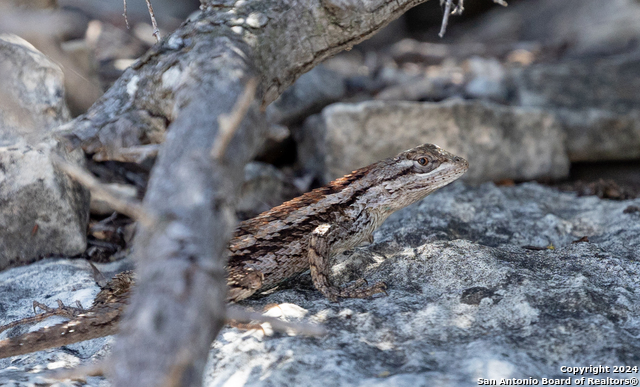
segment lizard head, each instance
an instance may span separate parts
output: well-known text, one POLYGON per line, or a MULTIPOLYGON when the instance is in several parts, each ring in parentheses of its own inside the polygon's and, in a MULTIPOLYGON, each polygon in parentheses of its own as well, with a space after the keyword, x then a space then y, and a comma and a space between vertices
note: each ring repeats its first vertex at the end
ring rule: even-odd
POLYGON ((381 194, 386 195, 389 200, 383 200, 391 207, 384 210, 392 212, 411 204, 425 197, 436 190, 454 181, 464 174, 468 168, 468 162, 464 159, 442 149, 436 145, 430 144, 424 144, 403 152, 392 158, 381 161, 382 166, 387 172, 380 176, 379 186, 382 190, 381 194))

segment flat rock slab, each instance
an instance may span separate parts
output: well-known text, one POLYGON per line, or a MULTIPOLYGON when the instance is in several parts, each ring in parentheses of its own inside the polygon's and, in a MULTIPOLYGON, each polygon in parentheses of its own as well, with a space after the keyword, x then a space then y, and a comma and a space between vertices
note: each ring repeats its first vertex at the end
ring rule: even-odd
POLYGON ((542 63, 520 68, 514 68, 510 75, 514 90, 516 103, 522 106, 533 106, 553 109, 558 108, 576 109, 597 108, 617 113, 625 113, 637 109, 640 99, 637 90, 640 86, 640 51, 594 59, 569 60, 554 64, 542 63))
POLYGON ((568 174, 569 163, 564 146, 565 134, 552 115, 535 108, 508 107, 486 102, 470 102, 454 99, 438 103, 389 101, 370 101, 354 104, 339 103, 328 106, 321 114, 308 119, 300 133, 298 154, 305 167, 327 182, 368 164, 423 143, 434 143, 451 152, 466 158, 471 167, 462 179, 474 182, 505 179, 526 180, 541 178, 561 178, 568 174))
MULTIPOLYGON (((276 334, 265 338, 262 331, 240 331, 234 328, 223 328, 210 354, 204 385, 287 386, 477 386, 479 378, 499 380, 510 378, 536 379, 580 377, 561 372, 561 366, 634 366, 640 363, 640 308, 640 213, 625 209, 640 205, 640 200, 614 202, 593 197, 579 197, 532 183, 503 188, 488 183, 475 188, 456 182, 411 207, 392 215, 376 234, 374 244, 356 249, 348 259, 342 255, 334 269, 337 281, 347 281, 363 276, 371 282, 382 280, 389 284, 388 295, 366 300, 350 299, 332 304, 315 291, 307 274, 261 299, 244 301, 242 305, 293 321, 306 320, 323 324, 330 333, 321 339, 276 334), (589 242, 572 243, 588 235, 589 242)), ((0 302, 0 324, 28 314, 32 299, 54 300, 53 284, 43 284, 53 263, 46 261, 0 273, 0 286, 10 283, 19 298, 0 302), (41 295, 23 289, 41 289, 41 295)), ((0 360, 0 384, 21 377, 15 386, 26 386, 42 374, 26 372, 51 365, 76 365, 104 353, 95 346, 58 349, 0 360)), ((638 374, 586 374, 581 376, 593 378, 630 378, 638 374)), ((99 386, 104 380, 91 378, 84 385, 99 386)), ((68 260, 57 263, 68 267, 68 260)))
POLYGON ((520 68, 512 69, 509 77, 515 104, 523 106, 537 107, 555 115, 566 134, 567 153, 571 161, 629 160, 640 158, 640 136, 639 111, 640 95, 636 92, 640 86, 640 51, 602 58, 574 60, 551 64, 542 63, 520 68))

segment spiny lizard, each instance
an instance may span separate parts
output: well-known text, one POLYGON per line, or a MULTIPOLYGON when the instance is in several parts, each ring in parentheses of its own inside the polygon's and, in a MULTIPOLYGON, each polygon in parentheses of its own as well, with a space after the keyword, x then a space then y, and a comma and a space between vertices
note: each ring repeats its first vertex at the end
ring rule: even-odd
MULTIPOLYGON (((309 269, 315 287, 333 302, 339 297, 367 297, 385 290, 386 286, 382 281, 369 286, 363 279, 343 288, 333 285, 329 278, 332 257, 372 239, 372 234, 382 223, 392 213, 419 200, 463 175, 469 167, 467 161, 432 144, 425 144, 355 171, 330 183, 325 187, 314 190, 239 224, 229 245, 230 257, 227 265, 229 290, 228 301, 236 302, 273 287, 284 281, 309 269)), ((133 279, 131 273, 121 273, 105 286, 90 309, 72 314, 68 322, 17 337, 0 341, 0 358, 8 357, 113 334, 128 298, 133 279)))
POLYGON ((378 283, 368 287, 358 286, 359 282, 348 288, 342 289, 333 286, 328 278, 331 257, 371 239, 373 233, 390 214, 419 200, 460 177, 468 168, 467 161, 431 144, 425 144, 357 170, 328 184, 274 208, 256 217, 240 223, 229 245, 230 254, 228 265, 229 300, 238 301, 272 287, 285 280, 310 269, 314 286, 330 299, 335 301, 337 297, 366 297, 384 290, 384 284, 378 283))

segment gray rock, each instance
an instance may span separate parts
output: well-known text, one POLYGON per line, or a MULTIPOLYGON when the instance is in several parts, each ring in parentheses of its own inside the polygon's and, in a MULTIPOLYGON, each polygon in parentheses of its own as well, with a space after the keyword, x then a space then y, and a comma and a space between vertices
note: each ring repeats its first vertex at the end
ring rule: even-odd
POLYGON ((510 76, 513 85, 515 97, 515 103, 521 106, 576 109, 596 108, 618 113, 626 113, 637 108, 640 104, 640 95, 636 92, 640 87, 640 51, 625 54, 595 59, 586 58, 566 61, 550 64, 545 63, 512 69, 510 76))
POLYGON ((286 179, 285 174, 270 164, 259 162, 251 162, 246 165, 244 171, 245 175, 243 185, 236 206, 236 211, 242 215, 242 218, 248 218, 253 217, 276 206, 293 197, 296 196, 297 191, 286 179))
POLYGON ((457 35, 456 42, 481 42, 491 45, 522 41, 537 41, 547 46, 560 47, 570 55, 594 55, 625 51, 634 46, 640 31, 640 26, 637 22, 640 17, 640 5, 635 0, 620 0, 607 3, 605 8, 600 0, 568 0, 559 2, 554 0, 529 0, 529 1, 509 3, 507 8, 497 7, 481 16, 473 23, 469 23, 470 28, 450 29, 446 34, 457 35))
POLYGON ((391 47, 391 54, 401 65, 386 62, 377 76, 387 86, 372 98, 380 100, 422 100, 437 101, 456 96, 494 101, 515 106, 538 108, 556 117, 558 123, 566 135, 567 154, 570 161, 604 161, 637 159, 640 155, 640 128, 638 122, 640 99, 640 51, 636 50, 615 55, 565 58, 558 62, 530 63, 537 58, 544 57, 545 49, 530 43, 509 44, 500 49, 481 44, 462 44, 447 46, 404 40, 391 47), (503 64, 494 58, 504 58, 503 64), (485 49, 484 57, 479 54, 485 49))
POLYGON ((14 36, 2 35, 0 39, 0 82, 3 86, 0 96, 0 204, 0 271, 11 264, 28 262, 46 255, 73 255, 81 253, 86 248, 86 232, 89 210, 89 193, 52 165, 51 156, 57 153, 71 162, 82 163, 85 158, 80 150, 69 155, 50 135, 52 129, 70 118, 64 100, 63 75, 58 67, 25 41, 14 36))
POLYGON ((640 53, 632 53, 595 60, 583 59, 551 64, 539 64, 512 70, 510 77, 516 104, 524 106, 539 107, 555 115, 566 133, 566 142, 568 155, 571 161, 600 161, 636 159, 640 156, 640 109, 640 96, 637 92, 640 87, 640 53))
MULTIPOLYGON (((90 196, 87 190, 74 181, 52 164, 51 156, 65 154, 64 147, 51 139, 32 146, 24 142, 18 142, 11 145, 0 146, 0 202, 0 258, 0 270, 14 264, 25 264, 43 256, 58 255, 70 256, 82 253, 86 248, 86 231, 89 218, 89 208, 90 196)), ((66 157, 67 162, 80 163, 84 162, 84 156, 80 150, 66 157)))
POLYGON ((382 100, 415 101, 438 101, 453 97, 463 96, 472 99, 484 99, 505 103, 508 98, 507 70, 496 58, 483 58, 470 51, 466 60, 455 58, 454 52, 448 52, 449 58, 431 66, 427 66, 422 59, 429 60, 424 51, 434 48, 429 54, 444 54, 438 45, 405 40, 392 47, 395 55, 400 61, 404 58, 416 59, 418 63, 410 62, 409 69, 399 67, 392 62, 384 64, 378 77, 379 81, 385 84, 385 88, 375 95, 375 99, 382 100))
MULTIPOLYGON (((388 295, 366 300, 350 299, 332 304, 313 289, 308 274, 264 298, 244 301, 243 305, 259 311, 271 304, 268 314, 292 321, 305 320, 323 324, 330 333, 321 339, 278 334, 264 338, 262 331, 243 331, 225 327, 213 345, 204 385, 291 386, 476 386, 478 378, 534 378, 542 385, 542 378, 578 378, 560 371, 560 366, 636 366, 640 357, 640 252, 640 214, 622 212, 630 205, 640 206, 640 200, 615 202, 594 197, 580 197, 533 183, 501 188, 490 183, 474 188, 456 182, 411 207, 394 214, 375 235, 375 243, 338 258, 334 271, 338 283, 364 276, 369 282, 383 280, 389 285, 388 295), (523 244, 550 248, 538 251, 523 248, 523 244), (571 243, 585 235, 591 240, 587 243, 571 243)), ((63 298, 67 302, 87 295, 64 293, 72 289, 93 288, 86 268, 65 286, 56 274, 48 285, 48 273, 80 271, 78 262, 45 261, 0 273, 0 282, 13 290, 0 292, 0 324, 29 314, 31 300, 63 298)), ((108 342, 90 343, 83 347, 76 346, 0 360, 0 384, 19 379, 15 386, 26 386, 42 375, 31 370, 43 369, 53 360, 57 366, 77 364, 103 355, 108 342)), ((629 378, 637 374, 584 374, 593 378, 629 378)), ((84 385, 96 386, 105 380, 95 377, 84 385)))
POLYGON ((344 77, 337 72, 326 68, 321 64, 303 75, 276 100, 267 109, 267 115, 270 121, 284 125, 288 125, 300 120, 310 114, 320 111, 324 106, 337 101, 344 96, 345 92, 344 77))
POLYGON ((568 175, 568 161, 564 146, 564 134, 552 115, 536 109, 499 106, 486 102, 467 102, 459 100, 450 100, 439 103, 394 102, 371 101, 355 104, 334 104, 324 109, 321 115, 308 119, 302 131, 298 133, 299 157, 305 167, 327 182, 375 161, 425 142, 434 143, 469 160, 471 166, 464 179, 473 182, 504 179, 525 180, 540 178, 560 178, 568 175))
POLYGON ((633 109, 626 113, 616 113, 608 110, 592 108, 578 110, 566 109, 558 109, 553 112, 562 126, 566 134, 567 155, 571 161, 602 161, 631 160, 640 158, 640 110, 633 109))
POLYGON ((439 101, 454 96, 459 96, 463 94, 465 84, 459 81, 464 77, 464 71, 458 63, 454 61, 448 61, 440 65, 431 67, 429 72, 426 71, 422 72, 417 71, 409 72, 403 70, 389 65, 383 67, 378 78, 385 86, 380 92, 375 95, 375 99, 379 100, 398 101, 418 101, 422 100, 439 101))
MULTIPOLYGON (((389 296, 367 301, 347 299, 332 305, 306 285, 245 303, 259 310, 269 303, 294 303, 281 306, 278 313, 295 321, 300 316, 323 323, 331 331, 323 340, 294 337, 264 338, 227 328, 216 341, 206 382, 211 385, 237 382, 239 377, 247 385, 368 386, 372 385, 423 386, 440 385, 475 386, 478 378, 561 378, 572 376, 560 372, 561 365, 636 365, 638 358, 638 341, 640 305, 638 247, 640 228, 636 215, 623 215, 623 211, 631 202, 613 202, 590 197, 579 198, 534 184, 499 189, 490 183, 474 189, 457 184, 393 216, 376 235, 375 244, 359 250, 335 269, 341 280, 359 278, 356 267, 367 266, 364 275, 370 281, 385 280, 389 286, 389 296), (554 250, 532 251, 519 247, 525 244, 541 246, 554 245, 554 250), (592 243, 570 243, 584 235, 589 235, 592 243)), ((603 374, 599 377, 627 377, 636 375, 603 374)))
POLYGON ((14 35, 6 34, 0 34, 0 83, 3 87, 0 91, 0 145, 6 144, 12 140, 25 137, 36 141, 53 128, 70 119, 69 113, 64 100, 64 77, 60 68, 26 41, 14 35))
POLYGON ((490 58, 486 59, 478 56, 473 56, 467 60, 465 64, 469 68, 468 80, 465 86, 466 95, 474 98, 501 101, 506 101, 508 92, 505 80, 506 76, 506 71, 503 65, 495 58, 490 58))

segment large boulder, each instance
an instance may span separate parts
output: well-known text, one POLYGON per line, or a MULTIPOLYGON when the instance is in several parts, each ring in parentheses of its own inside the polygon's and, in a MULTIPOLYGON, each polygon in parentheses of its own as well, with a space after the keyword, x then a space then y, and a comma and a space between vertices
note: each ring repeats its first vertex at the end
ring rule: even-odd
MULTIPOLYGON (((370 281, 386 281, 389 293, 369 299, 345 299, 333 304, 313 288, 308 273, 264 297, 243 301, 242 305, 291 321, 305 320, 323 324, 329 333, 323 338, 310 338, 280 334, 264 337, 265 330, 244 331, 225 327, 212 347, 204 385, 405 386, 409 387, 441 385, 478 386, 478 379, 531 378, 542 384, 542 378, 562 379, 591 378, 630 378, 637 374, 611 373, 575 375, 561 371, 563 366, 634 366, 640 361, 640 345, 637 338, 640 327, 640 221, 640 199, 619 202, 565 193, 533 183, 501 188, 489 183, 476 187, 456 183, 391 216, 375 235, 374 243, 338 257, 334 272, 338 284, 363 277, 370 281)), ((80 298, 87 307, 87 295, 97 291, 90 278, 90 268, 66 260, 44 261, 0 273, 0 282, 14 291, 0 291, 0 325, 32 314, 31 303, 34 299, 53 306, 57 297, 68 303, 80 298), (76 273, 61 290, 59 276, 41 273, 76 273)), ((82 364, 103 357, 110 341, 101 340, 0 360, 0 384, 12 382, 19 387, 48 382, 37 370, 82 364)), ((23 326, 0 333, 0 339, 26 331, 23 326)), ((83 385, 105 386, 103 378, 88 378, 83 385)), ((98 265, 109 275, 115 268, 98 265)))
POLYGON ((69 155, 51 135, 51 130, 69 119, 69 114, 64 101, 63 75, 59 67, 25 41, 12 35, 0 35, 0 82, 3 86, 0 97, 0 231, 0 271, 10 265, 26 263, 44 256, 57 255, 77 255, 86 249, 86 230, 89 212, 89 193, 54 166, 52 158, 57 155, 64 158, 69 162, 80 163, 84 161, 83 153, 79 150, 69 155))

